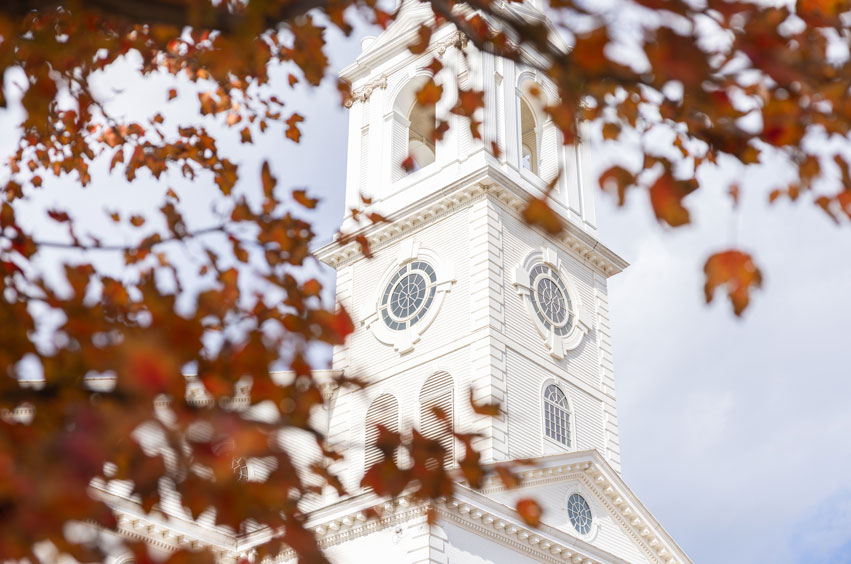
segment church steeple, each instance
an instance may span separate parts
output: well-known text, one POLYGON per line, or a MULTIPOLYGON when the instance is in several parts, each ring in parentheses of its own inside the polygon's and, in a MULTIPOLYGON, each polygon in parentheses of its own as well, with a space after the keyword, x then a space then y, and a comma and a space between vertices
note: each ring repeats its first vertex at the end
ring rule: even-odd
MULTIPOLYGON (((584 147, 564 145, 543 107, 557 103, 553 86, 535 70, 479 51, 450 24, 436 31, 426 52, 416 55, 407 48, 419 23, 433 16, 428 4, 411 3, 381 36, 364 40, 362 55, 341 73, 351 84, 346 195, 347 208, 361 206, 361 193, 371 199, 370 209, 390 219, 389 223, 364 226, 347 215, 342 230, 364 236, 369 242, 375 258, 364 258, 358 245, 330 245, 318 253, 322 260, 337 269, 337 296, 352 315, 358 327, 345 346, 335 349, 334 367, 369 383, 365 390, 343 391, 334 401, 329 433, 331 441, 346 446, 345 478, 348 486, 355 489, 374 453, 368 446, 376 422, 406 433, 412 426, 436 436, 442 427, 432 418, 430 406, 440 405, 456 429, 482 434, 476 446, 488 462, 595 448, 616 468, 620 467, 606 280, 627 264, 597 240, 592 183, 585 181, 587 158, 584 147), (552 205, 568 226, 558 237, 537 231, 521 221, 521 211, 530 197, 539 197, 557 176, 552 205), (456 103, 451 95, 458 87, 483 91, 482 139, 473 139, 467 120, 448 111, 456 103), (507 413, 495 419, 474 414, 467 400, 471 389, 477 401, 500 401, 507 413), (444 98, 434 106, 417 105, 415 93, 430 78, 443 87, 444 98), (444 139, 433 143, 430 133, 436 118, 450 121, 444 139), (444 68, 433 78, 425 67, 437 55, 444 68), (410 154, 417 165, 408 173, 400 165, 410 154)), ((534 7, 523 8, 543 17, 534 7)))

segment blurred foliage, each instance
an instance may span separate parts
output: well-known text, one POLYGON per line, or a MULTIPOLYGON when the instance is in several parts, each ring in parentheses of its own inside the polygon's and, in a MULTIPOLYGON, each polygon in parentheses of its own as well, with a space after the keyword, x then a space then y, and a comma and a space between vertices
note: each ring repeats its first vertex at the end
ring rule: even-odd
MULTIPOLYGON (((298 144, 305 116, 286 111, 284 96, 269 89, 270 69, 285 69, 288 88, 329 80, 325 26, 350 34, 354 20, 386 28, 398 17, 371 0, 5 0, 0 9, 0 108, 16 106, 22 117, 14 153, 3 169, 4 198, 0 211, 0 410, 0 560, 34 558, 32 547, 44 539, 81 561, 99 561, 98 545, 68 542, 63 529, 68 521, 88 521, 114 527, 114 514, 87 489, 92 480, 131 480, 146 512, 158 504, 163 476, 171 479, 192 516, 215 507, 217 521, 238 530, 249 519, 280 532, 263 550, 269 555, 289 546, 306 562, 325 561, 297 506, 300 500, 322 488, 295 472, 290 454, 278 437, 283 429, 302 429, 315 439, 323 460, 311 468, 320 483, 344 491, 331 469, 339 457, 311 422, 310 413, 327 402, 305 355, 310 343, 342 344, 355 327, 345 309, 322 307, 320 282, 297 273, 311 257, 312 228, 300 213, 318 202, 302 189, 283 198, 267 163, 261 170, 262 202, 251 202, 234 189, 244 176, 202 123, 201 116, 238 131, 242 144, 257 143, 270 127, 298 144), (156 217, 107 211, 112 222, 138 230, 138 240, 125 246, 82 231, 66 209, 45 210, 48 219, 68 231, 66 241, 42 240, 19 219, 21 203, 34 191, 55 189, 50 177, 68 177, 86 187, 98 160, 131 183, 141 175, 159 180, 167 172, 179 174, 228 203, 229 216, 219 224, 192 229, 178 191, 169 187, 156 217), (142 75, 172 76, 174 85, 159 93, 164 104, 192 97, 198 112, 171 124, 159 113, 139 122, 112 115, 91 84, 99 73, 133 56, 142 75), (117 279, 100 271, 97 260, 67 261, 62 289, 39 273, 38 258, 49 249, 123 255, 127 275, 117 279), (203 250, 198 273, 207 283, 198 293, 185 290, 170 248, 192 245, 203 250), (234 458, 272 457, 276 467, 264 482, 239 480, 233 471, 234 458), (249 405, 273 405, 277 415, 264 424, 231 407, 244 383, 249 405), (169 448, 146 452, 134 437, 141 424, 158 426, 169 448), (252 290, 243 282, 250 268, 259 273, 267 291, 252 290), (39 323, 50 314, 61 321, 39 342, 39 323), (289 384, 272 380, 272 368, 291 369, 295 375, 289 384), (114 388, 93 390, 92 376, 113 376, 114 388), (170 397, 168 418, 155 415, 154 401, 170 397), (207 402, 191 401, 187 388, 202 384, 207 402), (24 405, 34 413, 30 423, 9 415, 24 405), (18 382, 36 371, 38 385, 18 382), (191 433, 201 423, 212 433, 191 433)), ((593 2, 551 1, 554 28, 501 2, 428 0, 434 17, 420 27, 409 49, 423 53, 439 26, 455 25, 477 49, 520 61, 550 78, 561 100, 545 108, 568 144, 580 140, 580 120, 599 130, 604 140, 638 139, 645 156, 637 170, 615 165, 600 176, 600 186, 624 204, 631 194, 646 193, 657 221, 672 228, 690 223, 688 197, 703 188, 697 173, 728 157, 752 166, 767 153, 784 157, 798 172, 796 180, 771 192, 770 200, 808 198, 837 222, 851 219, 851 184, 844 144, 851 124, 848 1, 819 0, 786 7, 720 0, 623 0, 634 14, 632 62, 617 59, 621 9, 595 12, 593 2), (649 137, 663 129, 667 145, 649 137)), ((441 442, 413 431, 408 437, 381 428, 377 445, 386 456, 366 473, 362 484, 387 497, 409 490, 424 501, 451 495, 459 478, 476 488, 491 471, 510 487, 518 483, 508 466, 483 468, 471 434, 455 434, 465 449, 457 469, 444 468, 441 442), (401 467, 394 461, 401 448, 411 463, 401 467)), ((738 316, 763 278, 750 255, 729 248, 706 261, 706 300, 725 288, 738 316)), ((484 93, 458 89, 451 112, 468 119, 472 134, 479 139, 484 93)), ((529 200, 525 221, 555 234, 565 227, 545 197, 529 200)), ((417 95, 426 104, 446 96, 444 86, 428 80, 417 95)), ((523 498, 516 508, 526 523, 538 524, 541 507, 523 498)), ((475 405, 479 417, 499 415, 498 405, 475 405)), ((172 562, 196 562, 210 556, 177 553, 172 562)), ((364 236, 340 235, 340 243, 355 240, 370 255, 364 236)), ((373 223, 387 220, 369 211, 367 199, 362 217, 373 223)), ((337 81, 342 104, 350 97, 348 84, 337 81)), ((136 562, 148 561, 145 549, 136 544, 136 562)), ((726 190, 736 203, 742 186, 726 190)), ((437 123, 436 138, 446 132, 446 123, 437 123)))

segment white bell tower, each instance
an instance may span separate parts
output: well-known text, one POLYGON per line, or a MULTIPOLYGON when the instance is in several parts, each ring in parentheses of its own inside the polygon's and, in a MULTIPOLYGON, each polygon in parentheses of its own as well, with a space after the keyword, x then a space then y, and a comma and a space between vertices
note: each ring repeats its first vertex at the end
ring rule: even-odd
MULTIPOLYGON (((435 402, 445 405, 456 429, 484 435, 478 446, 487 462, 595 449, 616 469, 620 466, 606 280, 627 264, 598 241, 596 233, 593 178, 588 180, 585 147, 562 144, 559 131, 541 108, 557 102, 553 86, 536 71, 477 50, 450 24, 436 31, 426 52, 415 56, 408 49, 418 25, 433 13, 427 4, 406 3, 398 20, 378 38, 365 38, 361 56, 341 73, 351 84, 346 193, 346 209, 364 206, 391 220, 387 223, 366 226, 346 214, 342 231, 365 236, 375 257, 365 258, 356 244, 326 246, 318 256, 337 270, 337 296, 352 315, 357 328, 346 345, 334 351, 334 368, 370 383, 363 391, 342 391, 333 403, 329 429, 331 442, 346 446, 345 485, 356 490, 366 465, 377 455, 363 446, 372 442, 375 422, 403 431, 412 427, 437 433, 429 408, 435 402), (539 197, 558 175, 551 205, 568 227, 555 237, 527 226, 519 216, 529 197, 539 197), (484 90, 481 141, 472 137, 467 119, 449 112, 456 88, 484 90), (435 55, 444 67, 434 78, 445 94, 436 107, 417 104, 415 93, 432 76, 426 67, 435 55), (477 402, 499 401, 507 414, 493 419, 475 415, 468 404, 470 388, 477 402), (441 141, 431 141, 435 120, 447 120, 450 126, 441 141), (411 154, 415 168, 407 173, 400 164, 411 154)), ((544 19, 533 5, 516 6, 524 17, 544 19)))

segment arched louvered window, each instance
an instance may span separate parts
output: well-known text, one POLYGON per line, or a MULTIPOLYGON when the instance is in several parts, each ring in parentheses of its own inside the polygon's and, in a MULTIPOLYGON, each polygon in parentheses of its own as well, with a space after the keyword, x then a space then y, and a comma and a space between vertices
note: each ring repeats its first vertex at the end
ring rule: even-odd
POLYGON ((439 440, 445 452, 444 467, 451 467, 454 463, 454 438, 451 433, 453 426, 453 382, 451 376, 445 372, 438 372, 428 378, 421 389, 420 398, 421 411, 420 418, 420 432, 427 438, 439 440), (438 408, 445 416, 445 420, 441 420, 435 413, 434 408, 438 408))
POLYGON ((571 447, 570 430, 570 413, 567 399, 565 395, 558 386, 551 384, 545 388, 543 401, 544 407, 544 426, 546 436, 568 447, 571 447))
MULTIPOLYGON (((382 451, 375 446, 379 434, 377 425, 383 425, 388 431, 399 432, 399 412, 397 399, 390 394, 382 394, 372 402, 367 411, 366 418, 365 441, 365 470, 367 470, 378 462, 382 460, 382 451)), ((397 453, 394 453, 394 460, 398 462, 397 453)))

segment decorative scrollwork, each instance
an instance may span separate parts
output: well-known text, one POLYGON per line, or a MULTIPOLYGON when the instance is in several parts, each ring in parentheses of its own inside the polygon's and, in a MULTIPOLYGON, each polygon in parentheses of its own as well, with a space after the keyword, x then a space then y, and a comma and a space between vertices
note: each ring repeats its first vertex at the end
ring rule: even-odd
POLYGON ((386 89, 388 77, 385 74, 380 77, 370 82, 358 89, 352 92, 351 97, 346 99, 344 104, 346 108, 351 108, 355 101, 365 102, 377 88, 386 89))

